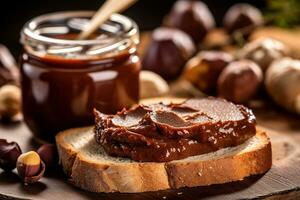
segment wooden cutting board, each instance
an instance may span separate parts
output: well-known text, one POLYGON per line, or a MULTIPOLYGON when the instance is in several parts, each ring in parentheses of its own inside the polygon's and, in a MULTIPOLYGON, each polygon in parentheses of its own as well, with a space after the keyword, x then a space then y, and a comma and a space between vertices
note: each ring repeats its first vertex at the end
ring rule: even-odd
MULTIPOLYGON (((122 194, 118 193, 110 194, 98 194, 87 192, 70 185, 61 170, 51 172, 41 179, 41 181, 33 185, 25 186, 20 183, 15 171, 9 175, 0 170, 0 199, 63 199, 102 199, 223 199, 254 199, 258 198, 267 199, 300 199, 300 117, 272 110, 267 111, 259 110, 255 112, 258 119, 259 126, 266 130, 272 142, 273 162, 273 166, 266 174, 262 175, 249 177, 242 181, 204 187, 187 188, 176 190, 170 190, 137 194, 122 194)), ((30 132, 24 124, 20 124, 0 125, 0 138, 4 138, 9 140, 18 142, 24 151, 35 149, 38 145, 31 136, 30 132)))

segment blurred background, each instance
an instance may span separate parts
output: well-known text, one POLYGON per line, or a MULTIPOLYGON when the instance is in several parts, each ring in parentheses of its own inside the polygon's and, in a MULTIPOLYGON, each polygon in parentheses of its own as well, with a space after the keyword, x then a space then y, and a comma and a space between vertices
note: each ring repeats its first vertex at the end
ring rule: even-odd
MULTIPOLYGON (((140 0, 123 14, 133 19, 138 25, 141 31, 141 41, 138 50, 141 60, 143 72, 140 78, 140 98, 148 98, 168 95, 187 97, 196 97, 208 95, 221 97, 236 103, 244 104, 252 108, 265 108, 272 101, 289 111, 300 114, 300 4, 300 0, 201 0, 188 0, 182 1, 168 0, 152 1, 140 0), (167 35, 167 37, 152 37, 153 29, 157 35, 167 35), (173 28, 169 32, 161 26, 173 28), (160 80, 160 84, 153 80, 153 76, 160 80), (160 89, 165 85, 165 90, 160 89), (149 71, 154 72, 150 76, 149 71)), ((1 25, 0 38, 0 43, 7 47, 18 61, 22 48, 19 42, 20 32, 25 23, 35 17, 48 13, 72 10, 96 10, 103 4, 105 0, 33 0, 19 1, 11 0, 4 3, 0 8, 0 21, 1 25)), ((2 69, 3 74, 16 81, 6 65, 7 69, 2 69)), ((19 74, 18 68, 15 64, 15 74, 19 74)), ((3 77, 3 84, 9 78, 3 77)))
MULTIPOLYGON (((21 1, 11 0, 4 3, 0 8, 0 21, 1 25, 0 38, 0 43, 5 44, 10 49, 14 56, 18 56, 21 48, 19 44, 19 35, 23 25, 32 18, 47 13, 68 10, 97 10, 104 1, 105 0, 31 0, 21 1)), ((149 30, 153 29, 161 24, 163 18, 170 10, 175 1, 173 0, 166 0, 154 1, 140 0, 135 5, 125 12, 125 14, 134 19, 138 24, 141 30, 149 30)), ((229 7, 238 2, 247 2, 263 10, 266 8, 266 1, 260 0, 250 0, 246 1, 230 0, 204 0, 204 1, 212 12, 218 25, 222 25, 222 18, 229 7)))

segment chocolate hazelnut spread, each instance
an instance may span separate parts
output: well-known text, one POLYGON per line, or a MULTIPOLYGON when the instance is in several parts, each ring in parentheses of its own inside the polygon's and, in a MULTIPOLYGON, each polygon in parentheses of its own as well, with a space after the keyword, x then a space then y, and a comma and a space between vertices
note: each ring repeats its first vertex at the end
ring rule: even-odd
POLYGON ((95 139, 104 149, 110 156, 128 157, 136 161, 151 162, 163 162, 185 158, 191 156, 212 152, 222 148, 236 146, 244 142, 251 137, 255 135, 256 131, 255 125, 256 121, 255 117, 251 111, 243 106, 231 103, 224 100, 210 97, 201 99, 191 99, 179 104, 166 104, 138 105, 130 109, 125 109, 115 115, 106 115, 94 110, 96 121, 95 130, 95 139))
POLYGON ((55 136, 58 132, 69 128, 94 124, 93 107, 106 114, 114 114, 125 107, 130 107, 139 101, 139 75, 141 66, 139 57, 137 53, 137 46, 139 42, 139 33, 138 28, 134 21, 122 15, 114 14, 88 38, 84 40, 77 39, 82 28, 95 13, 87 11, 67 11, 39 16, 29 21, 22 30, 21 37, 23 48, 20 65, 22 97, 22 111, 25 123, 37 139, 53 143, 55 136))

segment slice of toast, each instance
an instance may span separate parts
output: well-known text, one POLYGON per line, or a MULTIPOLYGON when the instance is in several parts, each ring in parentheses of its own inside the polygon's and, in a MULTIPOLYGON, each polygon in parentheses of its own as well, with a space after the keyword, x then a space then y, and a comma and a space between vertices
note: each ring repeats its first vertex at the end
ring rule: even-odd
POLYGON ((64 170, 73 184, 83 189, 94 192, 116 192, 133 193, 162 190, 173 188, 202 186, 206 185, 217 184, 240 180, 251 175, 264 173, 272 167, 271 143, 265 133, 261 130, 257 130, 256 135, 240 145, 235 147, 222 149, 215 152, 210 153, 164 163, 146 162, 136 162, 126 158, 121 158, 108 156, 101 147, 95 141, 92 127, 70 129, 62 132, 55 136, 61 163, 64 170))

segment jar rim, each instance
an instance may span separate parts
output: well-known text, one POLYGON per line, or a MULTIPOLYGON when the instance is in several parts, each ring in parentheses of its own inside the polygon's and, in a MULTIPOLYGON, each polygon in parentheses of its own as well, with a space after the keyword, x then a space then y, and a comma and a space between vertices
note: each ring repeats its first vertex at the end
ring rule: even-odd
MULTIPOLYGON (((56 38, 50 37, 37 33, 37 29, 43 22, 47 21, 63 19, 75 17, 81 17, 88 18, 92 17, 95 11, 61 11, 57 12, 41 15, 30 20, 23 26, 21 33, 21 37, 20 42, 24 45, 28 44, 31 45, 37 43, 52 45, 68 46, 77 45, 83 46, 90 45, 102 45, 104 44, 113 45, 125 39, 129 39, 133 37, 139 33, 138 27, 136 23, 130 18, 120 14, 113 14, 109 20, 116 21, 121 25, 126 28, 123 33, 114 38, 114 40, 100 39, 99 38, 91 39, 76 40, 56 38)), ((136 43, 140 42, 138 37, 136 42, 135 40, 135 44, 136 43)))

